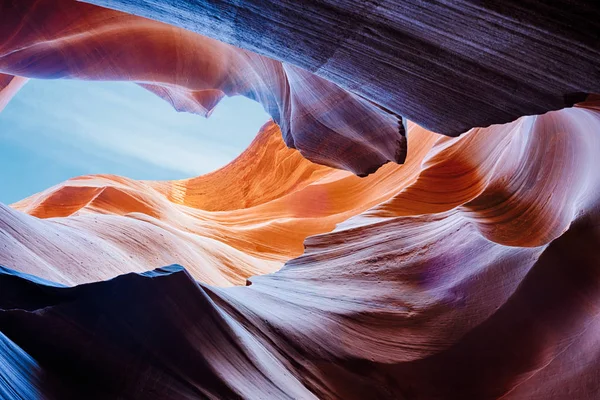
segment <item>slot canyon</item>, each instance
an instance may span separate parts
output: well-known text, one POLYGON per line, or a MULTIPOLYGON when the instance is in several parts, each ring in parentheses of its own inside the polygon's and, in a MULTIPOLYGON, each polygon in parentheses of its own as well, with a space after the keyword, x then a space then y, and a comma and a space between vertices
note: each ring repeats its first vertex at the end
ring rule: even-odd
POLYGON ((0 114, 16 100, 29 79, 131 82, 180 111, 208 118, 224 97, 243 96, 260 104, 270 117, 243 153, 221 168, 200 176, 174 180, 144 180, 110 174, 76 176, 9 205, 0 203, 0 399, 427 399, 594 400, 600 398, 600 4, 594 0, 456 0, 452 1, 386 0, 0 0, 0 114))

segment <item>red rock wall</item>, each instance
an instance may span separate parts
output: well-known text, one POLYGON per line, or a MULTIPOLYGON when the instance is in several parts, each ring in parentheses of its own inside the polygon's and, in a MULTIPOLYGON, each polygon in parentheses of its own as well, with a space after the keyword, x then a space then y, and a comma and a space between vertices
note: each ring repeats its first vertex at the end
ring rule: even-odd
POLYGON ((260 102, 281 128, 286 145, 297 149, 307 158, 321 164, 349 170, 359 175, 367 175, 389 161, 402 163, 406 156, 406 141, 403 127, 397 116, 385 111, 360 97, 341 89, 334 84, 291 65, 281 63, 185 30, 154 21, 69 0, 2 0, 0 4, 0 73, 37 78, 67 78, 102 80, 134 81, 169 101, 176 109, 207 115, 223 95, 243 95, 260 102))
POLYGON ((199 398, 446 399, 596 399, 600 393, 598 348, 600 304, 600 104, 596 95, 574 107, 531 116, 524 115, 564 106, 564 90, 594 89, 598 83, 594 37, 596 3, 476 2, 431 3, 423 9, 414 2, 380 3, 310 2, 303 7, 308 28, 317 20, 330 34, 307 39, 310 29, 297 32, 297 46, 270 45, 302 18, 287 2, 242 3, 109 1, 105 4, 174 22, 203 31, 210 27, 227 41, 255 47, 310 68, 329 37, 336 50, 316 72, 334 80, 339 87, 302 70, 167 25, 81 3, 0 1, 0 72, 0 101, 13 95, 11 75, 135 80, 181 109, 206 114, 223 94, 242 93, 261 102, 282 128, 269 121, 246 152, 224 168, 201 177, 171 182, 138 181, 109 175, 75 178, 8 207, 0 205, 0 398, 90 398, 195 399, 199 398), (410 122, 407 131, 409 152, 404 165, 388 164, 373 172, 402 141, 393 112, 404 111, 433 126, 456 129, 521 117, 510 123, 470 129, 458 138, 440 136, 410 122), (359 38, 387 31, 387 49, 359 38), (379 77, 387 55, 395 60, 385 85, 379 77), (275 22, 263 25, 261 44, 255 23, 269 17, 275 22), (341 45, 337 35, 351 29, 355 33, 341 45), (365 45, 371 52, 354 51, 351 63, 345 52, 365 45), (395 40, 421 44, 403 48, 395 40), (264 12, 287 8, 288 15, 264 12), (343 167, 367 178, 329 167, 343 167), (302 155, 328 166, 313 164, 302 155))

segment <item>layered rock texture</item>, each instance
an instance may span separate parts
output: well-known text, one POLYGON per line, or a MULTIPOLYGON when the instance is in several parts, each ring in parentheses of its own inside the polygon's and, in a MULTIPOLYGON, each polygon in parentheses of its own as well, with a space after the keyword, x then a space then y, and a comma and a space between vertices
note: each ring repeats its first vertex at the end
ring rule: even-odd
POLYGON ((184 110, 207 115, 222 95, 243 94, 262 103, 275 119, 263 127, 250 147, 229 165, 210 174, 181 181, 139 181, 108 175, 78 177, 0 210, 0 397, 10 399, 196 399, 200 398, 445 399, 598 399, 600 392, 600 97, 586 93, 598 91, 598 5, 594 2, 341 2, 317 1, 295 6, 287 2, 157 2, 107 1, 102 4, 173 23, 279 59, 274 60, 162 23, 76 1, 0 1, 0 105, 16 94, 28 77, 132 80, 184 110), (405 115, 446 134, 464 133, 459 137, 442 136, 399 117, 405 115), (572 108, 540 113, 582 100, 572 108))
POLYGON ((176 109, 207 115, 224 95, 243 95, 261 103, 281 128, 286 145, 297 149, 307 158, 318 163, 352 171, 359 175, 367 175, 389 161, 402 162, 406 155, 406 142, 402 121, 398 116, 317 76, 292 65, 279 62, 179 28, 118 12, 69 0, 3 0, 0 4, 0 72, 18 76, 42 78, 65 78, 134 81, 169 101, 176 109))
POLYGON ((88 2, 167 22, 301 67, 331 81, 429 129, 443 134, 458 135, 473 127, 513 121, 523 115, 536 114, 565 107, 583 99, 586 93, 600 93, 599 57, 600 6, 596 0, 457 0, 453 1, 389 0, 315 0, 298 3, 292 0, 185 0, 83 0, 88 2))
POLYGON ((0 264, 66 284, 82 283, 105 279, 127 272, 138 272, 175 263, 184 264, 194 277, 204 282, 221 286, 243 285, 248 276, 277 271, 289 259, 303 254, 303 240, 308 236, 330 231, 340 222, 390 198, 403 186, 413 181, 418 171, 417 165, 438 137, 414 124, 410 129, 416 143, 409 159, 413 173, 398 173, 401 166, 389 164, 371 176, 361 179, 351 173, 311 163, 282 142, 280 129, 272 122, 268 122, 245 152, 224 168, 207 175, 180 181, 139 181, 117 176, 85 176, 72 179, 8 207, 0 206, 3 251, 0 255, 0 264))

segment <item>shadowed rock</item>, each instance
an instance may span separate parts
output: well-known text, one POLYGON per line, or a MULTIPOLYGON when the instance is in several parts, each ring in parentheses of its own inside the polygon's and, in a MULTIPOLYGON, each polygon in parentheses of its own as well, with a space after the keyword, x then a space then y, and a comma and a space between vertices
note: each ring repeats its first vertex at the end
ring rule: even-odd
POLYGON ((559 109, 584 100, 585 93, 600 93, 600 3, 593 0, 562 0, 549 2, 528 0, 458 1, 331 0, 298 2, 289 0, 224 0, 213 2, 198 0, 179 1, 85 0, 88 2, 167 22, 279 60, 299 66, 435 132, 455 136, 472 128, 513 121, 519 117, 559 109))

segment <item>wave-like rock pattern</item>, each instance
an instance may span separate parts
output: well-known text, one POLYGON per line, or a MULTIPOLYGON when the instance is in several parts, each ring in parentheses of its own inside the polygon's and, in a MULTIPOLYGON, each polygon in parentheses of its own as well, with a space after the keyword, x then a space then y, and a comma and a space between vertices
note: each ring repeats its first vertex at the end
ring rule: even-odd
MULTIPOLYGON (((600 104, 594 102, 536 117, 526 117, 506 126, 471 131, 459 139, 443 138, 418 129, 414 134, 433 139, 421 158, 398 168, 391 176, 414 174, 405 182, 396 182, 397 194, 338 225, 334 232, 307 238, 303 256, 290 261, 278 272, 248 279, 248 286, 223 288, 196 283, 180 266, 69 288, 60 288, 6 269, 0 276, 0 327, 10 347, 9 356, 36 367, 15 376, 4 385, 27 399, 29 389, 56 398, 108 398, 119 393, 127 398, 361 398, 594 399, 599 392, 598 323, 600 216, 600 177, 595 174, 600 146, 600 104)), ((166 184, 157 188, 186 203, 179 187, 166 184)), ((370 178, 370 190, 378 190, 385 180, 376 180, 379 173, 370 178)), ((69 217, 56 217, 44 221, 69 224, 69 217)), ((36 274, 48 277, 48 270, 40 262, 36 274)), ((131 218, 110 216, 124 225, 131 218)))
POLYGON ((404 167, 391 163, 367 178, 359 178, 350 173, 311 163, 282 142, 280 129, 272 122, 267 122, 247 150, 227 166, 210 174, 190 179, 174 181, 137 181, 123 177, 100 175, 74 178, 12 205, 13 210, 0 204, 1 265, 67 284, 75 284, 107 279, 126 272, 139 272, 175 263, 183 264, 197 280, 221 286, 243 284, 249 276, 276 271, 289 259, 302 254, 304 239, 308 236, 331 231, 336 224, 392 197, 399 188, 415 179, 420 161, 437 139, 435 135, 415 125, 410 126, 411 141, 416 144, 404 167), (398 175, 398 169, 406 167, 406 173, 398 175))
MULTIPOLYGON (((307 31, 298 30, 294 47, 283 40, 271 52, 312 63, 302 49, 336 50, 316 70, 361 97, 300 69, 157 22, 68 0, 0 1, 0 102, 8 102, 28 76, 134 80, 180 109, 206 115, 223 94, 244 94, 261 102, 276 120, 265 125, 250 148, 228 166, 202 177, 170 182, 137 181, 115 176, 78 177, 9 207, 0 205, 0 328, 0 396, 12 399, 332 398, 355 399, 597 399, 600 392, 600 318, 600 175, 600 97, 594 96, 572 108, 520 118, 508 124, 471 129, 459 138, 441 137, 412 123, 407 126, 411 152, 402 166, 388 164, 366 178, 307 161, 283 143, 292 144, 315 161, 366 175, 404 144, 394 113, 405 109, 430 125, 452 130, 561 107, 565 90, 586 91, 597 84, 596 3, 571 2, 581 7, 564 9, 565 2, 436 2, 423 9, 414 2, 368 2, 348 13, 354 2, 309 2, 306 16, 319 9, 313 41, 301 42, 307 31), (395 60, 387 87, 373 78, 390 58, 363 35, 378 37, 381 31, 412 46, 389 42, 395 60), (351 63, 343 53, 352 48, 371 51, 356 51, 351 63), (432 51, 437 53, 437 67, 426 63, 432 51)), ((298 21, 298 11, 263 13, 274 22, 263 26, 265 42, 250 44, 260 8, 221 1, 221 24, 211 24, 225 38, 263 50, 298 21)), ((215 14, 201 13, 215 3, 189 1, 162 4, 162 16, 184 25, 193 11, 201 32, 215 14)), ((111 0, 103 3, 151 14, 159 3, 111 0)), ((284 9, 289 3, 266 1, 261 10, 284 9)))
POLYGON ((406 141, 401 118, 368 101, 300 68, 273 60, 170 25, 70 0, 1 0, 0 5, 0 73, 37 78, 63 78, 134 81, 169 101, 178 110, 207 115, 223 96, 242 95, 258 101, 280 126, 286 145, 299 150, 303 156, 317 163, 348 170, 364 177, 389 161, 402 163, 406 156, 406 141))
POLYGON ((600 3, 595 0, 487 0, 424 1, 418 0, 326 0, 298 2, 293 0, 227 0, 213 1, 191 0, 84 0, 92 3, 167 22, 303 68, 329 80, 433 131, 453 136, 461 134, 471 128, 510 122, 524 115, 532 115, 563 108, 584 100, 586 93, 600 93, 600 3))

